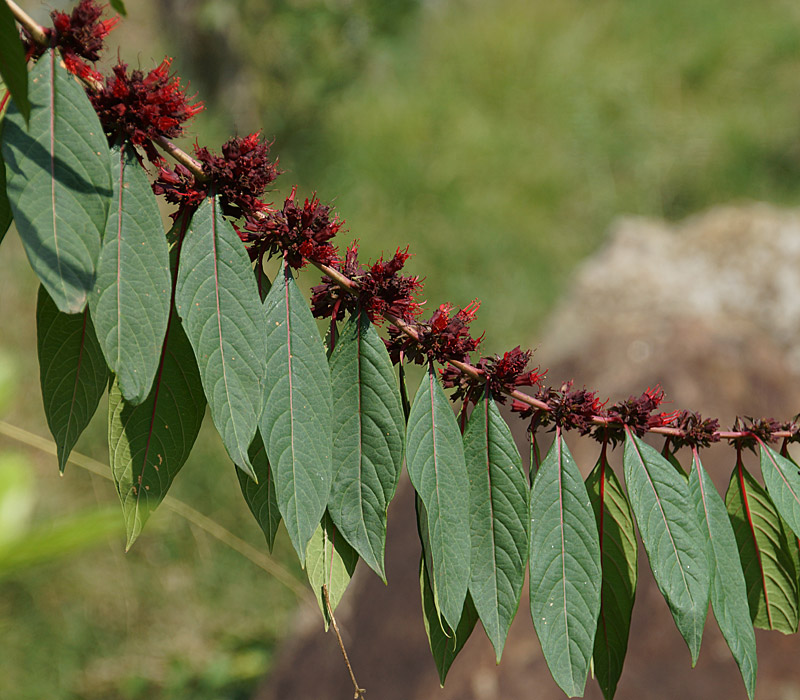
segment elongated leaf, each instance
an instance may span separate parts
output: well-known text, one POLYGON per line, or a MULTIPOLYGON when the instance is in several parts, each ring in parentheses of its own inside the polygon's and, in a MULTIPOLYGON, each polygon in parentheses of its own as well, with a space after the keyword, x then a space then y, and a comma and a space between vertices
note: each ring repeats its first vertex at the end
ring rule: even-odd
POLYGON ((442 615, 451 628, 456 628, 461 618, 470 575, 470 543, 469 484, 460 432, 451 407, 431 367, 421 383, 410 412, 406 437, 406 464, 411 481, 425 508, 429 530, 428 534, 432 563, 431 579, 437 602, 442 615))
POLYGON ((502 418, 494 400, 488 394, 475 406, 463 436, 465 458, 470 484, 471 542, 471 569, 469 592, 486 632, 494 647, 499 662, 510 625, 519 605, 528 554, 528 486, 521 459, 508 426, 502 418))
POLYGON ((7 189, 16 225, 32 267, 58 308, 65 313, 77 313, 83 310, 92 287, 111 194, 111 182, 108 146, 96 114, 81 85, 61 65, 52 49, 38 61, 29 77, 29 95, 32 106, 29 128, 14 104, 10 107, 4 120, 2 153, 6 164, 7 189))
POLYGON ((589 498, 580 473, 559 431, 538 471, 532 488, 530 502, 530 610, 546 662, 555 681, 569 697, 583 695, 592 654, 601 598, 601 564, 598 532, 589 498))
POLYGON ((163 342, 169 316, 171 285, 168 248, 157 203, 145 172, 139 164, 133 146, 112 147, 113 197, 98 263, 94 291, 89 300, 93 322, 108 366, 115 375, 122 397, 130 404, 140 404, 149 393, 160 361, 163 342))
POLYGON ((733 527, 747 588, 750 616, 755 626, 764 629, 775 629, 787 634, 796 633, 798 626, 798 586, 797 575, 790 550, 791 545, 778 513, 768 494, 739 461, 732 474, 725 500, 726 507, 733 527))
MULTIPOLYGON (((7 197, 6 188, 6 183, 5 164, 0 150, 0 243, 4 238, 6 233, 13 219, 12 211, 7 197)), ((0 120, 0 142, 2 139, 2 120, 0 120)))
POLYGON ((272 284, 264 303, 267 321, 267 366, 264 411, 259 424, 275 479, 279 508, 291 541, 303 564, 307 544, 326 510, 331 484, 332 400, 329 368, 324 348, 308 305, 299 291, 288 266, 284 266, 272 284))
POLYGON ((161 502, 189 455, 200 429, 205 411, 205 401, 199 374, 191 347, 177 317, 174 313, 170 319, 153 387, 144 401, 137 405, 125 401, 121 391, 119 377, 115 377, 109 393, 109 418, 108 433, 110 464, 125 518, 128 550, 136 540, 149 516, 161 502))
POLYGON ((270 553, 273 548, 275 538, 281 518, 278 506, 274 479, 260 432, 257 432, 249 451, 249 456, 257 478, 257 482, 250 478, 240 470, 236 470, 240 486, 247 505, 264 533, 270 553))
POLYGON ((712 571, 711 602, 715 617, 731 652, 739 667, 748 695, 752 699, 754 695, 757 669, 756 642, 748 607, 747 589, 734 533, 723 501, 695 453, 694 466, 689 481, 689 487, 701 524, 701 530, 708 541, 708 549, 712 571))
POLYGON ((19 111, 27 123, 29 119, 31 108, 28 95, 28 75, 25 54, 17 27, 12 13, 6 2, 1 2, 0 7, 0 77, 10 93, 19 111))
POLYGON ((266 348, 263 311, 248 255, 233 227, 222 216, 215 198, 208 198, 195 213, 182 245, 175 295, 177 309, 194 352, 213 421, 233 462, 252 477, 253 469, 248 456, 248 450, 254 438, 262 406, 262 385, 265 369, 266 348))
POLYGON ((622 671, 627 649, 632 612, 635 599, 637 580, 638 551, 633 516, 629 502, 612 468, 607 462, 604 452, 585 482, 598 527, 602 569, 601 605, 594 645, 593 658, 594 674, 606 700, 613 698, 622 671))
POLYGON ((42 285, 39 287, 37 305, 37 338, 41 388, 47 422, 57 447, 59 468, 62 473, 70 453, 81 434, 90 421, 106 388, 108 380, 108 371, 87 310, 80 314, 70 315, 60 312, 42 285))
POLYGON ((358 561, 358 555, 350 546, 337 530, 330 516, 326 513, 308 543, 306 553, 306 572, 323 616, 326 632, 331 621, 324 598, 323 585, 326 585, 331 609, 334 613, 351 579, 358 561))
POLYGON ((110 0, 110 4, 113 9, 123 16, 127 16, 127 11, 123 0, 110 0))
POLYGON ((469 593, 465 597, 461 616, 454 632, 450 626, 440 617, 429 575, 423 557, 420 561, 420 583, 424 623, 431 650, 439 675, 441 685, 443 688, 448 671, 454 660, 470 636, 478 620, 478 614, 469 593))
POLYGON ((405 424, 391 361, 385 346, 366 314, 362 313, 352 317, 342 330, 330 359, 331 384, 333 397, 333 459, 334 471, 328 508, 331 517, 339 530, 369 566, 385 581, 384 560, 387 509, 396 489, 402 465, 405 424))
POLYGON ((690 651, 693 666, 699 653, 710 594, 710 575, 706 544, 689 493, 687 481, 661 454, 632 433, 627 431, 624 455, 624 470, 628 494, 657 585, 668 604, 674 620, 690 651))
POLYGON ((768 492, 779 513, 796 537, 800 537, 800 472, 796 464, 790 459, 779 454, 763 442, 760 442, 760 465, 765 484, 768 492))

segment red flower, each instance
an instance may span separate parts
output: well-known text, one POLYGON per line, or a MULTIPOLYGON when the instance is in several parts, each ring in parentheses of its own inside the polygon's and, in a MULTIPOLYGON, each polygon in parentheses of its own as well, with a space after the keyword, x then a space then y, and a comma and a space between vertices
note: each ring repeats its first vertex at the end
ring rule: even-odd
POLYGON ((256 216, 268 210, 268 205, 260 200, 267 188, 279 175, 276 164, 269 159, 270 143, 261 139, 260 131, 244 137, 235 137, 228 140, 222 147, 221 155, 213 154, 206 148, 195 148, 195 155, 203 165, 203 171, 213 185, 214 192, 219 195, 222 210, 226 215, 238 218, 256 216))
POLYGON ((675 412, 671 421, 663 424, 677 428, 683 432, 682 436, 670 438, 676 450, 684 446, 696 448, 707 447, 713 442, 719 441, 719 421, 715 419, 703 419, 700 414, 685 410, 675 412))
MULTIPOLYGON (((328 276, 323 276, 320 284, 312 287, 311 307, 313 315, 317 318, 325 318, 330 317, 335 321, 342 320, 347 312, 355 311, 358 306, 359 295, 345 291, 328 276)), ((331 266, 349 279, 360 282, 366 273, 363 267, 358 260, 358 242, 354 241, 347 249, 344 259, 332 261, 331 266)))
POLYGON ((270 256, 284 256, 288 264, 295 268, 301 268, 309 260, 328 266, 338 259, 336 248, 328 242, 336 235, 344 222, 331 214, 331 207, 322 204, 316 196, 306 199, 302 207, 296 202, 296 186, 285 201, 282 210, 271 210, 265 216, 248 218, 245 229, 255 235, 247 235, 247 241, 253 243, 250 252, 252 258, 266 254, 270 256))
MULTIPOLYGON (((664 393, 660 386, 656 385, 653 389, 649 388, 637 398, 632 396, 626 400, 619 402, 608 409, 608 416, 618 423, 629 427, 641 438, 653 424, 651 422, 651 414, 664 400, 664 393)), ((621 435, 614 435, 617 440, 621 435)))
MULTIPOLYGON (((51 40, 51 45, 60 49, 68 70, 82 78, 90 77, 99 81, 101 76, 84 61, 97 62, 104 47, 104 39, 120 19, 116 17, 106 20, 99 20, 104 8, 92 0, 82 0, 73 10, 71 15, 53 10, 50 15, 55 27, 44 29, 51 40)), ((34 58, 40 57, 47 48, 37 45, 23 28, 27 53, 34 58)))
POLYGON ((481 399, 487 385, 492 396, 498 403, 506 403, 508 393, 522 386, 533 386, 539 383, 546 372, 540 372, 539 368, 527 372, 527 366, 533 353, 529 350, 524 351, 518 346, 500 357, 496 355, 481 358, 475 365, 482 375, 476 378, 463 373, 456 367, 448 366, 441 373, 445 388, 455 387, 456 391, 451 397, 454 401, 459 399, 476 403, 481 399))
POLYGON ((153 187, 154 193, 164 195, 167 201, 180 207, 179 211, 172 214, 174 220, 183 209, 197 207, 211 191, 219 195, 220 206, 226 215, 247 219, 246 231, 238 229, 241 237, 245 242, 261 240, 261 236, 248 233, 261 225, 270 207, 259 199, 264 195, 266 188, 279 174, 275 164, 269 158, 269 143, 261 140, 259 132, 243 137, 230 138, 223 146, 221 155, 214 154, 207 149, 195 147, 195 154, 202 164, 207 181, 197 182, 189 170, 180 164, 171 169, 161 167, 153 187))
POLYGON ((475 316, 480 305, 479 301, 475 300, 471 304, 452 315, 452 305, 448 303, 442 304, 432 315, 429 321, 422 326, 419 336, 419 344, 422 351, 431 359, 443 364, 449 359, 453 359, 468 363, 470 353, 476 350, 483 337, 473 338, 469 332, 469 327, 475 316))
POLYGON ((169 76, 170 59, 166 57, 161 64, 146 75, 141 70, 135 70, 128 76, 127 64, 120 62, 113 69, 113 76, 106 78, 105 84, 97 93, 90 93, 89 97, 111 142, 122 137, 143 148, 149 160, 155 163, 164 162, 152 142, 159 137, 174 138, 184 133, 183 124, 203 109, 202 103, 189 104, 176 75, 169 76))

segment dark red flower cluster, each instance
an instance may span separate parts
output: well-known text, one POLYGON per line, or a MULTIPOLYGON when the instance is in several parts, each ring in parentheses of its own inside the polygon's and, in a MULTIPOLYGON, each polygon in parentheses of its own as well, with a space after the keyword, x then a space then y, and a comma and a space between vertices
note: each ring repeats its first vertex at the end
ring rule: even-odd
MULTIPOLYGON (((222 211, 227 215, 239 218, 244 217, 248 220, 259 221, 271 210, 261 199, 268 185, 276 179, 279 173, 275 164, 269 158, 270 144, 262 140, 258 132, 247 136, 230 138, 223 146, 221 155, 214 154, 206 148, 195 147, 195 156, 202 163, 206 181, 197 182, 190 171, 180 163, 172 169, 161 168, 153 187, 155 194, 164 195, 167 201, 183 209, 197 207, 211 191, 218 194, 222 211)), ((252 236, 245 232, 239 232, 245 242, 257 240, 259 236, 252 236)))
POLYGON ((358 283, 358 292, 346 293, 329 277, 323 276, 321 284, 312 288, 312 311, 317 318, 331 317, 336 321, 343 319, 346 312, 360 308, 366 311, 371 321, 380 324, 385 313, 411 323, 421 313, 421 306, 414 296, 423 288, 419 277, 399 274, 410 255, 407 248, 402 251, 398 249, 392 258, 386 260, 382 257, 366 269, 358 262, 356 242, 347 251, 344 261, 333 261, 332 266, 348 278, 358 283))
MULTIPOLYGON (((317 318, 326 318, 331 317, 333 321, 339 321, 343 319, 347 312, 355 311, 358 306, 358 297, 356 293, 343 290, 336 282, 324 274, 320 284, 311 288, 311 302, 312 314, 317 318)), ((364 269, 358 260, 358 242, 354 241, 347 249, 344 260, 334 260, 330 266, 337 270, 350 280, 359 281, 365 273, 364 269)))
POLYGON ((307 198, 302 206, 296 201, 296 188, 293 189, 281 210, 272 210, 260 217, 248 217, 242 237, 250 245, 251 258, 261 257, 265 254, 272 256, 283 256, 291 267, 302 268, 309 259, 320 264, 329 265, 337 259, 337 250, 329 241, 336 236, 344 222, 331 213, 331 208, 321 203, 317 197, 307 198))
POLYGON ((638 397, 631 397, 610 407, 607 412, 607 416, 614 423, 629 427, 641 438, 649 428, 664 425, 670 421, 672 414, 660 414, 652 416, 653 411, 664 401, 664 392, 658 384, 655 388, 649 388, 638 397))
POLYGON ((700 414, 685 410, 676 413, 673 419, 666 425, 677 428, 683 432, 683 436, 672 437, 671 442, 676 450, 686 446, 693 448, 707 448, 711 443, 719 441, 719 421, 715 419, 703 419, 700 414))
POLYGON ((775 440, 773 433, 778 432, 783 427, 779 422, 771 418, 764 418, 738 417, 734 420, 733 431, 747 433, 744 437, 733 438, 729 441, 740 449, 745 447, 754 450, 758 441, 769 443, 775 440))
POLYGON ((146 75, 140 70, 134 70, 129 76, 126 63, 121 62, 113 67, 113 75, 107 78, 99 91, 88 94, 111 143, 121 137, 142 148, 151 162, 158 163, 164 162, 152 142, 159 137, 174 138, 184 133, 183 124, 203 109, 203 104, 199 102, 190 105, 177 76, 168 74, 172 59, 167 58, 146 75))
POLYGON ((469 327, 475 316, 480 305, 479 301, 475 300, 471 304, 452 315, 453 306, 448 303, 443 304, 434 312, 429 320, 417 324, 418 341, 406 337, 396 326, 389 327, 389 338, 386 343, 390 356, 395 363, 399 363, 401 352, 408 361, 420 364, 426 359, 444 364, 450 359, 468 363, 470 353, 476 350, 483 338, 483 334, 477 339, 470 336, 469 327))
POLYGON ((559 390, 552 387, 543 387, 536 393, 536 398, 551 407, 549 411, 539 410, 523 402, 515 400, 512 405, 512 410, 519 413, 523 417, 531 416, 531 431, 540 426, 546 426, 551 424, 565 430, 578 430, 582 436, 588 434, 594 427, 593 418, 602 412, 605 403, 600 401, 595 392, 584 389, 572 389, 573 381, 563 383, 559 390))
MULTIPOLYGON (((99 19, 104 9, 93 0, 81 0, 73 10, 71 15, 54 10, 50 14, 54 27, 44 29, 50 39, 51 46, 60 49, 68 70, 82 78, 90 78, 100 81, 101 77, 86 61, 93 63, 99 60, 104 44, 104 40, 119 20, 118 16, 104 21, 99 19)), ((26 52, 29 57, 39 58, 46 49, 36 44, 27 32, 23 29, 26 52)))
POLYGON ((482 375, 478 378, 465 374, 458 367, 448 366, 441 371, 444 388, 453 388, 457 390, 450 396, 453 401, 460 400, 476 403, 481 399, 487 386, 492 397, 499 403, 505 403, 510 392, 520 387, 537 385, 547 372, 541 372, 538 367, 533 370, 526 370, 532 354, 530 350, 523 351, 519 346, 507 352, 501 357, 497 355, 480 358, 475 365, 482 375))

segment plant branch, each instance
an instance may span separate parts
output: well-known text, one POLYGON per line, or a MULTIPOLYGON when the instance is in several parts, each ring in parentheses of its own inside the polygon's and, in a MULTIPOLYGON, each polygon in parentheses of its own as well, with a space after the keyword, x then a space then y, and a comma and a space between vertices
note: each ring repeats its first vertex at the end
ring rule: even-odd
MULTIPOLYGON (((310 262, 338 285, 342 289, 350 294, 356 295, 360 286, 358 281, 349 278, 334 268, 311 260, 310 262)), ((409 323, 385 311, 382 316, 414 341, 419 342, 420 336, 420 325, 409 323)), ((518 390, 504 391, 509 396, 522 402, 538 410, 550 412, 552 408, 546 403, 518 390)), ((465 374, 477 379, 484 375, 480 369, 470 364, 449 357, 447 362, 465 374)), ((678 428, 663 426, 650 427, 648 432, 673 437, 684 437, 684 432, 678 428)), ((720 440, 745 438, 751 435, 748 431, 717 431, 714 433, 720 440)), ((596 426, 611 425, 616 423, 615 419, 604 416, 594 415, 591 420, 596 426)), ((774 439, 790 438, 795 435, 790 431, 774 431, 772 435, 774 439)))
POLYGON ((330 603, 327 585, 323 583, 322 588, 323 596, 329 619, 336 636, 349 674, 354 687, 354 700, 363 699, 366 690, 359 687, 357 682, 351 665, 335 618, 330 603))
MULTIPOLYGON (((187 168, 198 182, 202 182, 208 179, 203 170, 202 164, 163 136, 159 136, 155 140, 158 146, 173 159, 187 168)), ((44 28, 19 7, 13 0, 5 0, 8 6, 18 23, 25 28, 33 40, 42 47, 50 47, 50 39, 44 28)), ((80 79, 88 89, 96 92, 101 89, 102 85, 90 77, 80 79)))
MULTIPOLYGON (((310 602, 309 590, 284 566, 202 513, 181 500, 168 495, 162 501, 163 506, 178 515, 243 556, 254 564, 274 577, 297 596, 298 600, 310 602)), ((48 454, 57 455, 56 445, 52 441, 1 420, 0 423, 0 434, 48 454)), ((73 452, 67 461, 107 480, 113 480, 109 466, 82 454, 73 452)))
POLYGON ((49 45, 49 38, 43 27, 34 20, 12 0, 5 0, 8 6, 17 22, 25 28, 35 42, 41 46, 46 47, 49 45))

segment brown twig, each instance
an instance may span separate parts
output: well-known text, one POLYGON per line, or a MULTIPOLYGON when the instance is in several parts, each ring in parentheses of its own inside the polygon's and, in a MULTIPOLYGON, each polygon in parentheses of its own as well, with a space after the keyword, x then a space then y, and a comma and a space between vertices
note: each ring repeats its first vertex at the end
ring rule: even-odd
POLYGON ((331 625, 335 633, 349 674, 354 687, 354 700, 359 700, 364 698, 366 690, 359 687, 357 682, 351 665, 330 603, 327 585, 323 583, 322 588, 323 596, 327 610, 331 625))

